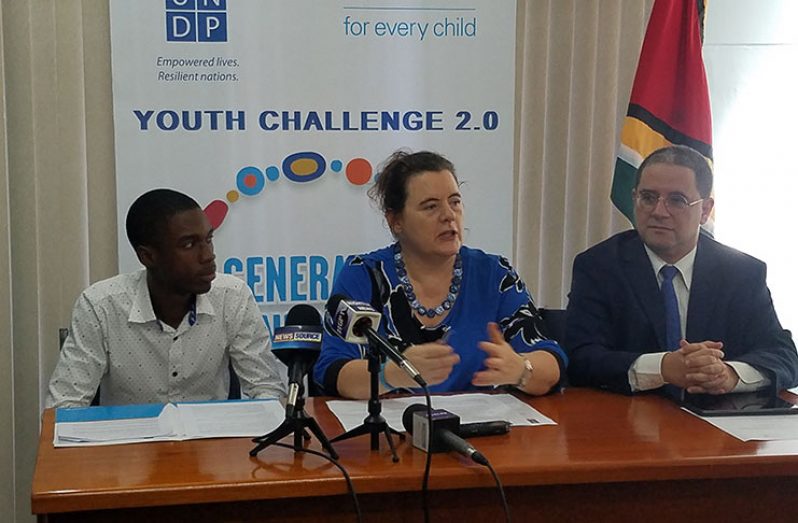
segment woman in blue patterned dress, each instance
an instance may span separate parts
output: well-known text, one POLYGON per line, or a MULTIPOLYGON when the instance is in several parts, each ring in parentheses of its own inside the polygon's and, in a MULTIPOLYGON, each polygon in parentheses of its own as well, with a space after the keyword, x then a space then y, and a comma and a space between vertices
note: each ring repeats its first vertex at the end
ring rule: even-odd
MULTIPOLYGON (((533 395, 545 394, 558 384, 567 364, 567 357, 558 344, 544 336, 541 318, 523 282, 507 260, 463 245, 463 205, 454 166, 440 155, 429 152, 408 153, 400 151, 391 155, 369 194, 381 207, 396 243, 373 252, 350 258, 335 280, 333 292, 358 301, 368 302, 384 315, 378 330, 397 344, 435 392, 475 390, 482 387, 509 385, 533 395)), ((369 398, 369 381, 365 349, 325 333, 320 356, 314 370, 314 378, 327 394, 359 399, 369 398)), ((415 383, 395 363, 387 362, 380 372, 380 392, 414 387, 415 383)))

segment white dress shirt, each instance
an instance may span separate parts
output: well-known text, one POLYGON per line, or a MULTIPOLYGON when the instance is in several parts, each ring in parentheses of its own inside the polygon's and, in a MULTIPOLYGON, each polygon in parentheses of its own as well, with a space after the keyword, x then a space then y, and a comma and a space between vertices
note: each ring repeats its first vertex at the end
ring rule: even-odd
POLYGON ((196 296, 195 315, 190 310, 176 329, 158 320, 154 313, 147 284, 146 271, 142 270, 119 275, 92 285, 81 294, 74 307, 69 335, 64 343, 57 366, 50 380, 47 407, 85 406, 90 403, 100 385, 100 404, 106 405, 179 402, 227 399, 229 391, 228 363, 230 359, 241 384, 242 393, 250 398, 281 397, 285 395, 284 372, 270 349, 270 337, 250 291, 240 279, 218 273, 209 292, 196 296))
MULTIPOLYGON (((665 384, 661 371, 662 359, 668 352, 646 353, 637 358, 630 368, 628 374, 629 381, 632 391, 643 391, 658 388, 665 384)), ((679 307, 681 335, 682 339, 686 339, 686 323, 689 300, 690 290, 697 247, 694 247, 689 253, 672 265, 677 268, 677 273, 673 280, 673 284, 679 307)), ((742 362, 726 361, 736 372, 740 379, 732 392, 744 392, 756 390, 769 385, 769 379, 750 365, 742 362)), ((658 281, 660 287, 664 278, 660 271, 667 263, 646 246, 646 251, 658 281)), ((687 340, 697 342, 707 340, 687 340)))

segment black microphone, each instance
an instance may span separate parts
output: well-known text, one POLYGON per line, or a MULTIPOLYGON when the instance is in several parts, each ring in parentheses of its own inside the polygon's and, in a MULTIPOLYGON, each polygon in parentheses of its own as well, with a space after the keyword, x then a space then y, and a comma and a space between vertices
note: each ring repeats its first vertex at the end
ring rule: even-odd
POLYGON ((426 387, 426 382, 415 367, 395 348, 393 344, 375 330, 373 326, 378 325, 382 315, 367 303, 351 300, 340 294, 331 296, 326 305, 325 325, 333 334, 347 342, 361 344, 369 343, 405 371, 414 381, 422 387, 426 387))
POLYGON ((473 437, 479 437, 508 434, 512 423, 505 421, 491 421, 489 422, 478 422, 465 424, 461 424, 457 433, 461 438, 467 439, 473 437))
POLYGON ((286 417, 293 416, 297 399, 299 395, 304 377, 316 361, 320 352, 322 336, 321 318, 319 312, 312 306, 305 304, 298 304, 291 308, 287 314, 285 327, 275 328, 272 344, 272 351, 278 359, 288 367, 289 387, 286 405, 286 417))
MULTIPOLYGON (((460 424, 455 433, 463 439, 468 439, 474 437, 481 437, 499 435, 503 435, 508 433, 512 424, 508 421, 498 420, 497 421, 479 422, 460 424)), ((417 404, 416 407, 420 407, 424 405, 417 404)))
POLYGON ((429 413, 432 419, 432 427, 429 426, 428 410, 426 406, 421 404, 415 404, 408 407, 403 413, 402 422, 407 432, 413 435, 413 446, 423 451, 432 453, 453 450, 481 465, 489 466, 487 458, 457 434, 460 424, 460 417, 443 409, 434 409, 429 413))

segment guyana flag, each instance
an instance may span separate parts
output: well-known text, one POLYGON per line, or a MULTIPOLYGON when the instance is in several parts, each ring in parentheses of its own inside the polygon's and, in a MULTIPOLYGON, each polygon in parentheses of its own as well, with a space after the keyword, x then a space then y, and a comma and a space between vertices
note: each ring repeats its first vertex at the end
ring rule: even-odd
POLYGON ((702 57, 703 24, 705 9, 705 0, 656 0, 649 21, 639 60, 627 113, 622 127, 620 145, 613 180, 611 198, 615 206, 634 224, 632 192, 637 168, 645 157, 656 149, 672 144, 688 145, 712 161, 711 132, 711 112, 708 88, 702 57))

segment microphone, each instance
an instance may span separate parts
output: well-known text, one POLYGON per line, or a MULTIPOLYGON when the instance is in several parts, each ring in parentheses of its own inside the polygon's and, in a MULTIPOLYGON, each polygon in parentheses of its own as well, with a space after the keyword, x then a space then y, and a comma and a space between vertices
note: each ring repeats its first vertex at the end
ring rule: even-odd
POLYGON ((432 419, 432 427, 429 426, 428 411, 427 406, 420 404, 415 404, 410 406, 404 411, 402 419, 404 427, 413 437, 413 446, 421 450, 432 453, 453 450, 481 465, 489 466, 488 459, 457 434, 460 424, 460 417, 443 409, 432 409, 430 414, 432 419), (429 440, 429 449, 427 444, 429 440))
POLYGON ((467 439, 473 437, 477 437, 507 434, 510 429, 511 423, 506 421, 492 421, 488 422, 478 422, 465 424, 461 424, 458 431, 458 435, 462 438, 467 439))
POLYGON ((306 304, 298 304, 291 308, 287 314, 285 327, 275 328, 272 344, 272 351, 278 359, 288 367, 289 386, 286 404, 286 418, 294 415, 296 403, 302 386, 303 379, 315 362, 320 352, 322 336, 321 317, 315 308, 306 304))
MULTIPOLYGON (((512 424, 509 422, 501 420, 495 421, 460 424, 455 432, 459 437, 466 439, 474 437, 478 437, 498 435, 502 435, 508 433, 512 424)), ((419 404, 414 404, 412 410, 408 407, 403 418, 404 423, 404 416, 410 416, 417 411, 426 411, 426 406, 419 404), (407 414, 408 411, 412 414, 407 414)), ((406 423, 412 424, 412 419, 406 423)))
POLYGON ((349 343, 364 344, 368 343, 389 358, 401 368, 421 387, 426 387, 426 382, 415 367, 396 349, 392 343, 374 329, 372 325, 379 325, 382 315, 367 303, 351 300, 340 294, 336 294, 330 297, 326 305, 325 324, 330 331, 338 337, 349 343))

